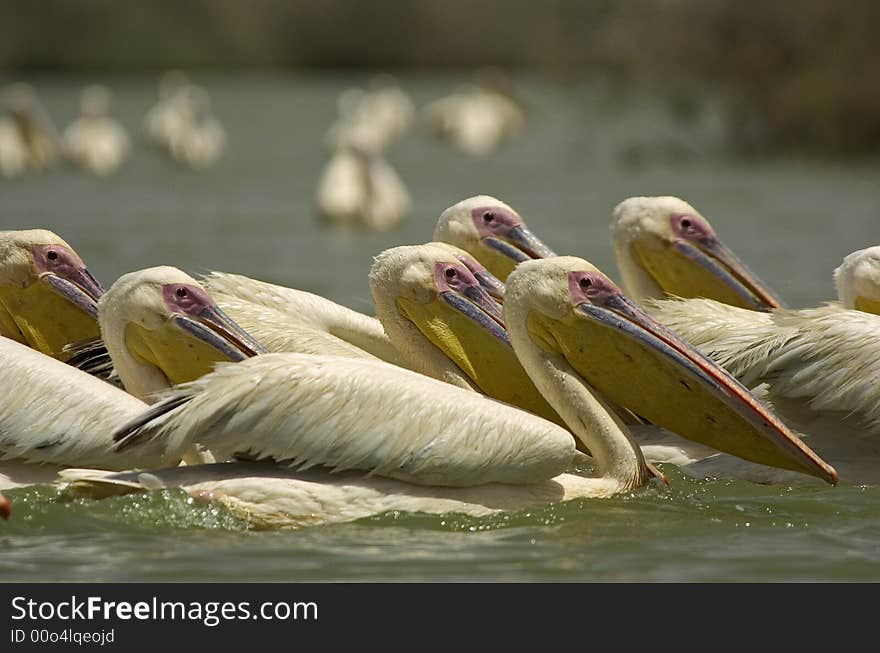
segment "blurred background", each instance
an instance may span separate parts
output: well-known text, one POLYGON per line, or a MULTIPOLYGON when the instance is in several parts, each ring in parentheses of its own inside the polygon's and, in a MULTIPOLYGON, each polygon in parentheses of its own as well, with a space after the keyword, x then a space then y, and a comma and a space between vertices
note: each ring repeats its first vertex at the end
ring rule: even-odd
POLYGON ((169 263, 191 271, 223 269, 312 290, 362 310, 370 310, 366 276, 372 257, 387 246, 428 240, 441 210, 471 194, 492 194, 512 204, 551 247, 588 258, 614 275, 608 229, 613 206, 630 195, 675 194, 689 201, 712 222, 721 236, 794 306, 832 298, 831 272, 847 252, 880 242, 878 182, 880 143, 880 45, 876 36, 880 7, 876 2, 669 0, 547 0, 257 0, 161 0, 140 4, 92 0, 3 0, 0 4, 0 73, 5 121, 0 129, 0 228, 48 227, 65 237, 107 284, 127 269, 169 263), (164 111, 178 120, 167 132, 154 132, 154 119, 164 111))

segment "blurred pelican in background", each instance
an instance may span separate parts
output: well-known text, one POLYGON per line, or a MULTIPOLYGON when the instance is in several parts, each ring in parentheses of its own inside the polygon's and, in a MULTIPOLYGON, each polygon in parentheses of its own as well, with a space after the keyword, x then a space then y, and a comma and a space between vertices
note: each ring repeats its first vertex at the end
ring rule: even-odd
POLYGON ((57 162, 61 155, 61 139, 55 126, 41 105, 32 87, 24 83, 17 83, 8 87, 4 93, 5 107, 5 115, 0 118, 0 174, 9 177, 16 176, 28 171, 39 171, 49 168, 57 162))
POLYGON ((171 134, 177 132, 181 123, 185 121, 183 106, 186 102, 184 90, 189 83, 189 78, 180 70, 170 70, 161 75, 158 85, 158 99, 156 103, 147 113, 144 120, 144 130, 149 141, 154 145, 163 149, 170 147, 171 134))
POLYGON ((513 138, 520 133, 525 124, 526 116, 522 103, 518 100, 511 81, 505 74, 493 69, 478 72, 474 83, 462 88, 450 95, 434 101, 423 108, 422 112, 425 123, 432 132, 467 154, 475 156, 484 156, 492 152, 505 141, 513 138))
POLYGON ((179 71, 168 71, 159 80, 159 101, 150 110, 145 118, 145 130, 150 141, 167 152, 178 162, 195 169, 203 169, 215 164, 225 150, 226 136, 223 126, 212 113, 210 97, 205 89, 189 82, 185 74, 179 71))
POLYGON ((339 120, 328 130, 327 141, 332 150, 343 145, 352 143, 374 152, 383 152, 395 141, 402 137, 411 127, 415 111, 412 101, 391 75, 379 75, 371 81, 368 89, 352 88, 342 92, 338 102, 339 120))
POLYGON ((226 140, 225 130, 217 118, 212 114, 210 97, 205 89, 194 85, 189 85, 182 91, 183 97, 181 108, 183 120, 173 125, 169 135, 169 152, 175 160, 195 169, 203 169, 214 165, 220 158, 225 148, 226 140))
POLYGON ((74 163, 102 176, 112 173, 121 165, 129 153, 130 145, 128 136, 122 125, 108 115, 112 95, 106 87, 98 85, 87 86, 82 92, 80 103, 80 116, 64 132, 64 145, 66 154, 74 163))
POLYGON ((332 224, 361 226, 376 231, 388 230, 401 222, 409 212, 411 205, 410 196, 398 174, 379 152, 352 143, 338 146, 326 165, 319 180, 316 198, 318 213, 323 219, 332 224))

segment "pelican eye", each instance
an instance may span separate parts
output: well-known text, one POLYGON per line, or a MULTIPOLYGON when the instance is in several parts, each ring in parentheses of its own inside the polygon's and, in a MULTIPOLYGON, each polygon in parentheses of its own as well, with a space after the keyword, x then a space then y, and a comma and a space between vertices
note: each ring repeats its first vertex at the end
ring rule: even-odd
POLYGON ((683 218, 680 223, 682 227, 686 229, 691 227, 692 225, 691 221, 687 218, 683 218))
POLYGON ((589 277, 584 277, 579 280, 579 285, 581 289, 585 290, 591 286, 592 285, 592 281, 589 277))
POLYGON ((494 221, 495 217, 494 213, 490 212, 492 211, 488 211, 483 214, 483 221, 487 224, 488 224, 494 221))
POLYGON ((450 267, 445 269, 445 275, 448 279, 452 279, 456 277, 456 272, 454 268, 450 267))
POLYGON ((46 256, 47 260, 53 261, 57 260, 59 256, 56 250, 48 250, 46 256))
POLYGON ((187 297, 188 293, 186 288, 182 287, 178 287, 175 292, 175 295, 179 298, 183 298, 187 297))

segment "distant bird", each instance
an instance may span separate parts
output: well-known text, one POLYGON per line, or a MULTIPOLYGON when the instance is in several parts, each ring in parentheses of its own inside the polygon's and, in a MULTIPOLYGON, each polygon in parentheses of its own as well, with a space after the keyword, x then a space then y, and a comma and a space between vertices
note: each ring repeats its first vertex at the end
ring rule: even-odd
POLYGON ((377 231, 387 230, 399 224, 408 214, 411 204, 410 196, 398 174, 379 153, 354 146, 342 146, 332 155, 320 177, 316 197, 318 213, 323 219, 332 224, 356 225, 377 231))
POLYGON ((210 98, 206 90, 189 82, 187 76, 179 71, 168 71, 159 80, 159 100, 148 112, 144 121, 144 128, 148 138, 153 144, 167 151, 171 157, 180 163, 196 169, 209 167, 217 162, 225 149, 226 135, 222 125, 217 118, 212 115, 210 98))
POLYGON ((339 99, 338 106, 340 117, 328 132, 327 138, 328 146, 332 149, 352 145, 376 152, 382 152, 409 130, 415 113, 413 102, 391 75, 380 75, 372 80, 368 89, 354 88, 344 91, 339 99))
POLYGON ((123 127, 108 115, 111 98, 110 92, 104 86, 94 85, 84 89, 81 95, 79 118, 66 129, 64 135, 64 142, 66 154, 73 162, 99 175, 107 175, 116 170, 123 162, 128 154, 130 146, 128 135, 123 127))
POLYGON ((226 144, 226 135, 223 126, 211 112, 211 103, 209 95, 203 88, 190 84, 183 90, 180 109, 182 120, 173 124, 169 132, 169 152, 175 160, 195 169, 203 169, 214 165, 222 155, 226 144))
POLYGON ((61 155, 62 144, 57 129, 39 102, 33 89, 29 84, 17 83, 7 87, 5 94, 5 115, 0 118, 0 174, 10 177, 29 171, 38 171, 46 169, 56 164, 61 155))
POLYGON ((518 101, 508 78, 497 72, 489 72, 478 76, 476 83, 464 87, 450 95, 432 102, 422 110, 424 121, 433 133, 469 155, 482 156, 489 154, 505 141, 517 136, 525 125, 526 117, 522 104, 518 101))
POLYGON ((164 73, 159 79, 158 92, 158 101, 147 113, 144 120, 144 130, 149 141, 154 145, 164 149, 170 146, 171 134, 176 132, 181 122, 185 120, 185 110, 183 106, 186 102, 184 90, 189 83, 188 77, 182 72, 178 70, 172 70, 164 73))

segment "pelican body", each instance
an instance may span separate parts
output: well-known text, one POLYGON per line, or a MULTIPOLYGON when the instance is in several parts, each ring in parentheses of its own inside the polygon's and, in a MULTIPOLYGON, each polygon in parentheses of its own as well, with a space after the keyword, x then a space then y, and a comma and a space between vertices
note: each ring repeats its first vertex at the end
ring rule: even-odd
POLYGON ((124 162, 129 150, 129 138, 123 127, 109 116, 108 112, 111 98, 108 90, 101 86, 90 86, 83 90, 81 97, 80 117, 65 130, 64 137, 65 151, 69 159, 78 165, 98 175, 106 175, 112 173, 124 162))

